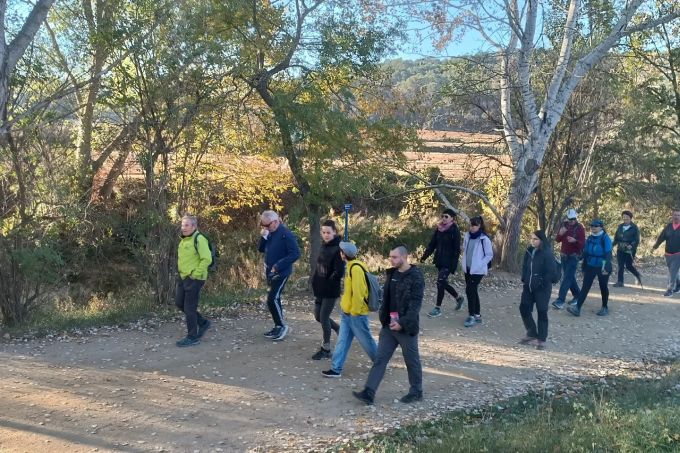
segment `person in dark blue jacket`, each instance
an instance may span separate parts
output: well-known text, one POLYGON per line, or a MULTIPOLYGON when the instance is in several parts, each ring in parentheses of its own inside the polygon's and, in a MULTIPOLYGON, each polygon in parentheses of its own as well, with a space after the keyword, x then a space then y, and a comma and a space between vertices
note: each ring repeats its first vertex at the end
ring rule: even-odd
POLYGON ((633 213, 627 210, 622 212, 622 218, 623 222, 618 227, 614 236, 613 246, 618 246, 617 251, 618 275, 617 282, 612 286, 619 287, 624 287, 624 268, 629 270, 635 276, 638 286, 642 286, 641 276, 634 264, 637 248, 640 242, 640 232, 636 224, 632 222, 633 213))
POLYGON ((266 279, 270 287, 267 299, 267 303, 274 322, 274 327, 263 335, 275 341, 283 340, 289 332, 289 327, 285 322, 281 301, 281 294, 289 277, 293 271, 293 264, 301 257, 296 237, 286 226, 282 224, 278 214, 273 211, 264 211, 261 215, 261 237, 258 250, 264 254, 266 279))
POLYGON ((609 277, 612 271, 612 252, 613 246, 612 241, 604 229, 604 224, 602 220, 594 219, 591 223, 591 235, 587 238, 583 253, 583 258, 582 269, 584 274, 582 288, 576 306, 568 307, 567 311, 575 316, 580 316, 581 308, 589 292, 596 277, 598 279, 602 300, 602 307, 597 313, 598 316, 604 316, 608 315, 608 299, 609 295, 608 284, 609 277))

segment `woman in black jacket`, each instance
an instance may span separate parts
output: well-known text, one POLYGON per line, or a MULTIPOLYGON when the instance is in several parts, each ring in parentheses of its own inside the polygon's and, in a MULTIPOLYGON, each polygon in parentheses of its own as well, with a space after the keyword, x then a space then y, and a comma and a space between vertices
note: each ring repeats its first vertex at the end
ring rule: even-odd
POLYGON ((519 343, 535 345, 537 349, 544 349, 548 333, 548 314, 549 302, 552 289, 552 280, 555 272, 556 262, 552 251, 543 230, 537 230, 532 234, 531 243, 526 252, 524 258, 522 273, 523 288, 520 305, 520 312, 526 331, 526 335, 519 343), (538 316, 538 328, 534 321, 532 313, 535 304, 538 316))
POLYGON ((315 298, 315 319, 322 325, 323 337, 322 347, 312 356, 312 360, 330 359, 331 355, 330 343, 331 329, 338 333, 339 326, 330 316, 341 293, 341 282, 344 275, 345 266, 340 254, 340 238, 337 234, 337 228, 333 220, 325 220, 321 227, 322 246, 317 260, 315 272, 312 278, 312 287, 315 298))
POLYGON ((631 211, 622 211, 622 218, 623 222, 619 225, 616 231, 613 244, 617 246, 618 277, 614 287, 624 287, 624 270, 628 269, 636 278, 638 286, 642 286, 641 275, 634 265, 634 261, 636 253, 640 240, 640 233, 636 224, 632 223, 633 215, 631 211))
POLYGON ((420 261, 423 262, 434 252, 434 263, 438 271, 437 282, 437 294, 436 305, 428 314, 429 317, 437 317, 441 315, 441 308, 445 292, 449 292, 456 301, 455 310, 460 310, 464 301, 464 297, 458 294, 454 287, 448 283, 448 277, 456 271, 460 254, 461 244, 460 232, 456 222, 456 213, 451 209, 445 209, 428 245, 420 261))

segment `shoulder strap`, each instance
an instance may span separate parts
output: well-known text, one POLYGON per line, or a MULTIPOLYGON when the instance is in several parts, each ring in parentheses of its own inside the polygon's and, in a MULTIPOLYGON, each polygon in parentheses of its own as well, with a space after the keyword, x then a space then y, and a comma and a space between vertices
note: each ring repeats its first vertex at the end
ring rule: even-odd
POLYGON ((198 237, 203 234, 199 232, 196 232, 198 233, 194 235, 194 246, 196 253, 199 253, 198 246, 198 237))

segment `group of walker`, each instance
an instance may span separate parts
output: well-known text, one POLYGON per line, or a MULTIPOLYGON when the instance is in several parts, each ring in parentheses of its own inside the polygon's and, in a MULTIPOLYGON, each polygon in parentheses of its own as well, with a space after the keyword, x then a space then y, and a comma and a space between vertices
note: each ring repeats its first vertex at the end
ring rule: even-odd
MULTIPOLYGON (((407 250, 403 245, 390 250, 389 259, 392 267, 387 270, 379 316, 381 327, 377 344, 370 332, 368 314, 369 281, 367 265, 358 259, 356 244, 341 241, 335 223, 329 219, 321 225, 322 244, 311 282, 315 298, 314 317, 322 326, 322 343, 312 360, 331 359, 331 368, 321 373, 326 378, 340 378, 352 342, 355 336, 373 363, 363 390, 352 394, 366 404, 372 404, 388 363, 397 347, 401 346, 411 389, 400 401, 407 403, 422 400, 422 368, 418 348, 419 318, 424 292, 423 274, 418 267, 409 263, 407 250), (340 324, 330 317, 340 297, 340 324), (333 330, 338 336, 335 348, 331 353, 330 342, 333 330)), ((640 240, 639 228, 632 222, 633 214, 625 210, 613 240, 608 236, 600 219, 590 222, 591 234, 587 237, 574 209, 570 209, 556 236, 556 241, 561 243, 559 263, 555 258, 550 242, 542 230, 534 231, 523 259, 520 311, 527 335, 519 341, 544 350, 548 332, 548 309, 553 283, 561 278, 558 296, 552 304, 557 309, 566 308, 571 315, 578 316, 594 281, 598 279, 602 300, 598 316, 608 316, 608 280, 612 270, 612 250, 617 245, 618 279, 614 287, 623 287, 624 269, 628 269, 642 287, 641 276, 633 263, 640 240), (582 261, 583 281, 580 288, 575 277, 579 261, 582 261), (569 290, 574 298, 568 304, 564 302, 569 290), (534 305, 537 312, 537 324, 533 318, 534 305)), ((441 316, 444 297, 447 292, 455 299, 455 310, 461 310, 465 300, 447 280, 456 271, 459 263, 464 274, 468 311, 464 326, 473 327, 482 323, 478 288, 493 259, 493 248, 481 216, 472 217, 462 242, 454 210, 445 209, 420 261, 424 261, 433 255, 437 273, 437 294, 434 308, 427 315, 431 317, 441 316)), ((178 250, 177 307, 186 314, 187 336, 176 344, 180 347, 197 345, 211 322, 198 313, 198 298, 213 258, 208 240, 198 231, 196 217, 187 215, 182 220, 182 236, 178 250)), ((281 303, 281 295, 300 255, 297 239, 274 211, 265 211, 260 215, 261 237, 258 250, 264 254, 264 271, 269 287, 266 301, 275 325, 263 335, 275 342, 283 340, 290 332, 281 303)), ((664 227, 653 248, 657 248, 665 241, 665 256, 669 271, 667 298, 680 291, 680 209, 674 209, 671 223, 664 227)))

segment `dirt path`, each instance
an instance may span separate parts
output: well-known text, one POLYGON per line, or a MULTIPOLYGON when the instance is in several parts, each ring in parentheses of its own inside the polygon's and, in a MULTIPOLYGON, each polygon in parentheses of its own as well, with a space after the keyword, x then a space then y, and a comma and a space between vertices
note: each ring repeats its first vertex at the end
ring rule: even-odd
MULTIPOLYGON (((178 350, 173 344, 182 332, 182 323, 144 323, 132 329, 104 328, 83 335, 59 336, 25 342, 14 341, 0 345, 0 451, 165 451, 182 452, 315 449, 351 438, 366 437, 455 408, 473 407, 526 392, 528 388, 556 391, 556 386, 588 376, 639 375, 643 357, 679 355, 680 349, 680 296, 662 298, 665 269, 645 269, 647 288, 612 288, 609 318, 595 317, 600 295, 589 298, 579 319, 551 309, 548 349, 542 352, 515 344, 524 332, 518 312, 520 287, 508 276, 496 275, 486 281, 482 289, 482 313, 485 324, 469 329, 462 327, 466 309, 455 313, 448 298, 442 318, 425 317, 434 296, 434 287, 429 285, 422 316, 421 352, 424 366, 425 401, 407 408, 395 400, 407 392, 408 382, 399 350, 379 390, 374 408, 362 406, 351 396, 351 390, 362 387, 370 364, 361 349, 354 344, 341 380, 322 379, 320 372, 330 366, 328 361, 316 362, 308 359, 319 346, 320 329, 310 314, 310 299, 296 299, 287 314, 294 333, 282 343, 275 344, 261 336, 270 324, 264 311, 233 318, 217 319, 199 347, 178 350)), ((377 334, 377 323, 373 314, 372 329, 377 334)))

